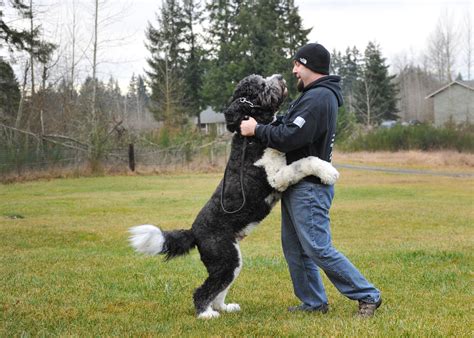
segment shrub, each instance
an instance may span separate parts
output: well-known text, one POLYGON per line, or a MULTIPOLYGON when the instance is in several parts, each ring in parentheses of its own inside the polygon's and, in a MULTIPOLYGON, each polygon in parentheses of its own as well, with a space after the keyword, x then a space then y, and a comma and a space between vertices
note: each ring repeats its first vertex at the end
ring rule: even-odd
POLYGON ((472 126, 466 125, 454 127, 437 128, 431 125, 421 124, 422 125, 408 126, 398 125, 389 129, 383 129, 379 128, 365 133, 360 133, 354 137, 343 142, 337 145, 340 149, 348 151, 378 151, 383 150, 387 151, 410 150, 421 150, 425 151, 434 150, 456 150, 460 152, 474 152, 474 134, 472 126))

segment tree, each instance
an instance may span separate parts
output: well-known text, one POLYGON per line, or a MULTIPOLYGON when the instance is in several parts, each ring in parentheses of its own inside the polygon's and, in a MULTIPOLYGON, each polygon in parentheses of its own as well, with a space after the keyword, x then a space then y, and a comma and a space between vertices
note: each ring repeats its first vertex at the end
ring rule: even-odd
POLYGON ((252 1, 214 1, 209 8, 210 12, 211 24, 209 29, 211 49, 213 58, 206 73, 203 88, 203 93, 207 103, 219 110, 225 106, 237 82, 249 74, 256 73, 266 76, 275 73, 281 73, 287 78, 290 97, 296 94, 295 80, 291 74, 291 58, 299 47, 307 42, 307 35, 310 30, 302 28, 301 21, 293 1, 283 0, 257 0, 252 1), (218 82, 221 86, 215 86, 218 82))
POLYGON ((452 82, 454 71, 454 67, 456 60, 456 54, 459 38, 458 34, 455 29, 452 16, 447 11, 444 16, 440 16, 434 31, 431 34, 429 38, 428 57, 432 70, 437 75, 439 82, 452 82))
POLYGON ((353 48, 347 47, 344 55, 340 52, 334 50, 332 54, 331 61, 332 72, 340 76, 342 80, 342 92, 345 104, 344 106, 339 108, 337 122, 337 129, 338 139, 346 139, 352 135, 356 125, 356 118, 354 110, 354 94, 355 84, 361 73, 361 54, 355 46, 353 48))
POLYGON ((13 121, 17 113, 21 95, 18 82, 16 78, 13 70, 9 64, 0 58, 0 118, 4 117, 8 120, 13 121))
POLYGON ((393 80, 395 76, 389 76, 388 71, 389 66, 385 64, 385 60, 382 56, 380 46, 370 41, 364 53, 363 64, 359 78, 355 81, 354 92, 354 110, 359 121, 369 126, 373 125, 384 119, 398 119, 397 98, 398 90, 396 85, 393 80))
POLYGON ((232 0, 218 0, 209 2, 206 7, 208 15, 209 26, 206 31, 209 60, 203 75, 202 97, 206 105, 212 106, 215 110, 220 111, 226 104, 235 84, 236 78, 235 72, 237 72, 239 67, 236 63, 238 57, 235 50, 236 46, 235 40, 238 28, 237 17, 240 15, 241 5, 240 1, 232 0), (219 82, 219 86, 215 85, 219 82))
POLYGON ((138 106, 137 102, 138 98, 137 91, 137 79, 134 73, 133 73, 129 83, 127 95, 126 93, 126 102, 125 106, 127 118, 128 117, 134 116, 137 120, 138 118, 138 106))
POLYGON ((473 35, 473 23, 471 13, 467 12, 464 17, 463 25, 464 27, 463 34, 464 32, 464 43, 462 44, 464 49, 464 58, 465 64, 467 71, 467 80, 471 80, 471 74, 473 58, 473 50, 474 46, 473 35))
POLYGON ((308 34, 311 32, 312 28, 305 29, 303 26, 302 19, 299 13, 299 8, 295 5, 294 0, 283 0, 281 5, 283 9, 283 14, 285 41, 285 48, 289 49, 286 55, 287 57, 291 57, 295 55, 298 48, 299 48, 308 42, 308 34))
POLYGON ((398 72, 396 79, 396 81, 400 90, 400 99, 399 104, 401 117, 407 120, 415 119, 421 121, 431 121, 433 112, 432 101, 424 99, 427 95, 441 86, 441 84, 434 75, 418 66, 412 63, 403 66, 398 72))
POLYGON ((354 89, 355 84, 357 80, 360 76, 361 68, 361 57, 360 53, 355 46, 353 48, 347 47, 344 56, 340 52, 335 55, 335 65, 337 68, 337 75, 341 76, 342 80, 342 90, 345 103, 348 114, 353 113, 354 89))
POLYGON ((154 103, 151 109, 153 114, 158 121, 164 121, 167 128, 172 128, 180 125, 185 114, 185 108, 184 101, 185 95, 184 66, 185 62, 183 45, 185 25, 183 18, 183 11, 178 1, 174 0, 163 0, 159 16, 157 13, 157 28, 150 24, 146 32, 147 42, 146 46, 151 55, 147 60, 149 69, 146 73, 149 79, 151 90, 151 99, 154 103))
POLYGON ((112 120, 116 119, 120 119, 124 116, 123 107, 123 103, 124 99, 121 93, 120 87, 119 86, 118 81, 111 76, 106 86, 106 101, 108 102, 107 107, 106 113, 108 117, 112 120))
MULTIPOLYGON (((25 29, 19 30, 12 27, 3 20, 3 12, 0 8, 0 39, 6 42, 10 50, 14 49, 22 50, 26 50, 28 44, 35 44, 39 46, 40 42, 37 37, 37 31, 32 37, 31 32, 25 29)), ((21 17, 24 18, 30 16, 30 7, 25 4, 23 0, 9 0, 10 5, 17 10, 21 17)))
POLYGON ((284 45, 283 49, 285 58, 285 62, 281 65, 285 70, 282 72, 286 79, 289 90, 289 95, 290 99, 297 95, 296 86, 297 80, 293 75, 291 69, 292 69, 291 64, 289 61, 296 53, 297 49, 304 45, 308 42, 308 36, 312 29, 313 28, 304 28, 303 25, 301 16, 299 14, 299 8, 295 5, 294 0, 283 0, 281 1, 283 21, 283 25, 280 29, 284 34, 284 45))
POLYGON ((137 108, 139 112, 139 114, 142 118, 143 120, 144 115, 147 110, 149 103, 149 96, 148 91, 144 77, 140 74, 137 78, 137 85, 136 89, 137 101, 137 108))

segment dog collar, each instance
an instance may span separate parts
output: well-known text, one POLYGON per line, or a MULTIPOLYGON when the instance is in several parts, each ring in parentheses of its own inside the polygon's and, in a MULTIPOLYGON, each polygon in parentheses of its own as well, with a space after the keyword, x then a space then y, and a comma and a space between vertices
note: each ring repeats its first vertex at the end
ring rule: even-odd
POLYGON ((240 103, 244 103, 248 104, 251 108, 261 108, 261 106, 255 104, 250 101, 246 98, 245 97, 241 97, 238 99, 240 103))

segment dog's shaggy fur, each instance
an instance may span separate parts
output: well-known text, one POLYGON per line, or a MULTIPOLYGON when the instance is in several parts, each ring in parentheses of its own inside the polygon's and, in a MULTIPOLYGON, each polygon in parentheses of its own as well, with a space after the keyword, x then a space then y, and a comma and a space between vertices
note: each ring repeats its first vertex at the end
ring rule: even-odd
POLYGON ((240 123, 247 116, 251 116, 264 125, 270 123, 286 95, 286 85, 280 74, 265 78, 258 75, 251 75, 239 82, 228 107, 224 112, 228 131, 236 132, 233 137, 230 157, 227 166, 225 176, 207 203, 199 213, 190 230, 163 231, 152 225, 144 225, 131 228, 131 245, 139 252, 153 255, 165 254, 167 259, 188 253, 196 245, 209 275, 202 285, 194 291, 194 301, 196 312, 199 318, 211 318, 219 316, 219 311, 231 312, 240 310, 239 304, 225 304, 225 298, 230 286, 240 272, 242 265, 242 258, 238 242, 254 227, 267 216, 280 197, 279 191, 283 191, 289 185, 309 174, 320 176, 324 182, 332 184, 337 179, 338 173, 328 162, 321 167, 318 158, 304 159, 295 165, 286 166, 284 154, 271 150, 265 151, 265 146, 252 138, 246 139, 240 135, 240 123))
POLYGON ((268 182, 272 187, 281 192, 285 191, 289 186, 298 182, 306 176, 318 176, 323 183, 331 185, 335 183, 339 177, 339 173, 330 163, 313 156, 305 157, 290 164, 292 165, 286 165, 286 159, 285 154, 271 148, 265 149, 263 157, 254 164, 264 168, 266 172, 268 182))

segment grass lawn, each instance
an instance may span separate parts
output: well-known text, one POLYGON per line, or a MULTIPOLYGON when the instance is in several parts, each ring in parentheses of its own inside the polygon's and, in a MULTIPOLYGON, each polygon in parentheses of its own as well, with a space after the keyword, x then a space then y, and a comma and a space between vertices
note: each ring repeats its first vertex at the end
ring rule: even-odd
POLYGON ((165 229, 188 228, 216 186, 221 175, 212 174, 83 178, 28 182, 0 186, 0 336, 41 335, 106 336, 219 336, 223 335, 306 336, 473 336, 473 298, 472 292, 474 225, 474 179, 390 174, 359 171, 341 170, 342 177, 336 186, 336 195, 331 214, 334 243, 383 293, 384 303, 374 318, 362 320, 355 316, 357 304, 345 298, 325 279, 331 308, 327 315, 287 313, 286 307, 296 304, 287 267, 280 248, 279 206, 241 245, 245 266, 228 295, 228 301, 241 304, 242 312, 222 315, 219 319, 204 321, 195 319, 191 294, 207 275, 195 249, 190 255, 166 263, 159 257, 146 257, 133 253, 127 242, 127 229, 133 225, 148 223, 158 224, 165 229))

